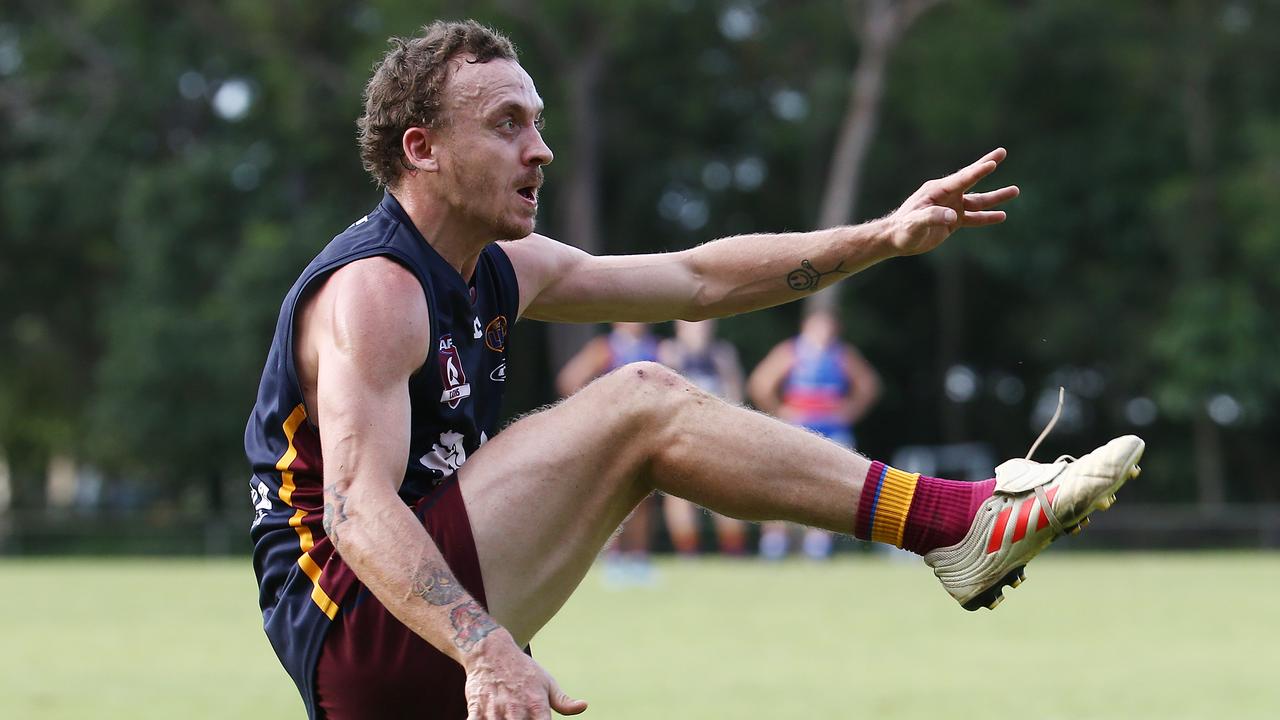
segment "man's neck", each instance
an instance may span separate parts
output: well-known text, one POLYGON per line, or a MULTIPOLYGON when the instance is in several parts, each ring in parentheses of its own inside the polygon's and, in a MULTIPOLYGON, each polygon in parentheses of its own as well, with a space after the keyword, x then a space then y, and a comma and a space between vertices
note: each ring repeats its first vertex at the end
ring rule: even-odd
POLYGON ((437 254, 456 270, 464 280, 469 282, 481 252, 493 239, 479 234, 473 228, 465 226, 447 206, 404 188, 388 191, 395 198, 421 235, 437 254))

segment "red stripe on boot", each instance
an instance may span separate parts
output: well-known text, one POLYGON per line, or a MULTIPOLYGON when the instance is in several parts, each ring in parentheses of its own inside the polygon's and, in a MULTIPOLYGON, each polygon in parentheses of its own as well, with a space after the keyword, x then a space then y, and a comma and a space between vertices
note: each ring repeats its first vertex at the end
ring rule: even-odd
POLYGON ((1032 509, 1036 502, 1037 498, 1033 496, 1026 499, 1020 507, 1018 516, 1011 542, 1017 542, 1025 536, 1029 521, 1032 509))
POLYGON ((1012 512, 1012 507, 1006 506, 1000 513, 997 519, 996 524, 992 531, 986 551, 988 554, 993 553, 1000 549, 1003 543, 1003 537, 1007 524, 1012 512))

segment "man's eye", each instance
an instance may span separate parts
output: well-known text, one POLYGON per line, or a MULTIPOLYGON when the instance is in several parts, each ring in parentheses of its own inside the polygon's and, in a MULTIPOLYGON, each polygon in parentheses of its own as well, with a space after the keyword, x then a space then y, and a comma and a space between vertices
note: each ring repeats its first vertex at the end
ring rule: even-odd
POLYGON ((538 116, 534 122, 534 127, 540 132, 544 130, 546 126, 546 119, 542 116, 538 116))
POLYGON ((511 118, 504 120, 499 124, 499 128, 505 131, 513 131, 517 129, 517 123, 511 118))

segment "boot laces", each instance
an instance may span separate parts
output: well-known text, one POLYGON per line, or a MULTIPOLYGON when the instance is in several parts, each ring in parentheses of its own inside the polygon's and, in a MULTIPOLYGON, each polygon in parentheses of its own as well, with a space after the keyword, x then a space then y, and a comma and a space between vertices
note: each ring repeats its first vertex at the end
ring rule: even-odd
MULTIPOLYGON (((1042 442, 1052 431, 1059 419, 1063 409, 1065 397, 1065 388, 1060 385, 1057 406, 1052 416, 1023 459, 1030 460, 1042 442)), ((1073 462, 1077 459, 1070 455, 1061 455, 1054 462, 1054 464, 1061 462, 1073 462)))

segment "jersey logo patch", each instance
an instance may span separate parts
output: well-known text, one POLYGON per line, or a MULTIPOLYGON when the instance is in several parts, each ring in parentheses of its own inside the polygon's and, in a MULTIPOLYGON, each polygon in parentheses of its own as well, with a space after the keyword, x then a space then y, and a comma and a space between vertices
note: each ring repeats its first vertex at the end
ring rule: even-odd
POLYGON ((484 335, 483 331, 481 329, 481 325, 480 321, 478 317, 473 318, 473 339, 478 339, 484 335))
POLYGON ((423 465, 442 474, 447 475, 457 470, 467 460, 467 455, 464 445, 464 435, 453 431, 445 431, 440 434, 440 441, 434 444, 431 452, 422 456, 418 461, 423 465))
MULTIPOLYGON (((465 439, 464 435, 455 431, 448 430, 440 434, 438 443, 433 444, 432 451, 419 457, 419 462, 425 467, 439 472, 443 475, 447 475, 457 471, 468 458, 464 443, 465 439)), ((479 445, 482 446, 488 439, 486 434, 482 431, 479 438, 479 445)))
POLYGON ((506 368, 506 363, 504 362, 494 369, 489 375, 490 379, 496 382, 505 382, 506 368))
POLYGON ((264 519, 271 509, 271 502, 269 494, 269 490, 265 483, 259 481, 256 487, 251 487, 251 499, 255 512, 255 516, 251 527, 256 527, 264 519))
POLYGON ((508 330, 508 322, 504 315, 498 315, 489 322, 485 330, 484 335, 486 347, 491 350, 496 352, 500 352, 504 351, 508 330))
POLYGON ((470 395, 470 389, 457 348, 453 344, 451 333, 441 336, 438 348, 438 356, 440 364, 441 380, 444 389, 440 399, 440 403, 448 403, 450 408, 457 408, 462 400, 470 395))

